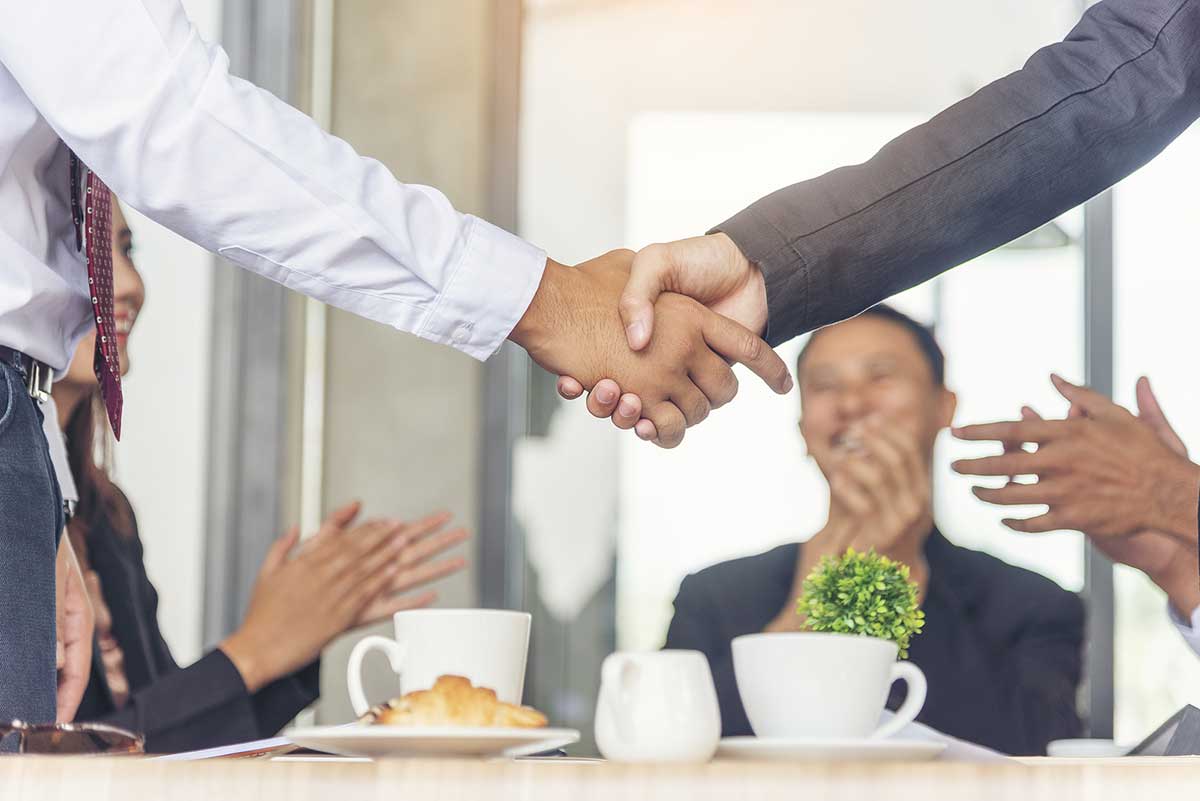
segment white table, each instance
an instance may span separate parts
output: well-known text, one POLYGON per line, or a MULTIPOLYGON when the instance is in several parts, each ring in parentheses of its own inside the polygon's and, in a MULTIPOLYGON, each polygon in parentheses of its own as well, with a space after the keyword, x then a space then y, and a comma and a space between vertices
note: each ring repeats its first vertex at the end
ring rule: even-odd
POLYGON ((990 799, 1124 801, 1147 798, 1157 801, 1185 801, 1200 795, 1200 758, 1097 760, 1031 760, 1001 764, 921 763, 800 765, 719 761, 697 766, 625 765, 606 763, 400 760, 371 763, 335 762, 275 762, 259 759, 174 763, 135 758, 0 757, 0 797, 6 801, 187 801, 203 799, 266 801, 346 801, 362 799, 385 801, 611 801, 630 798, 639 801, 773 801, 806 801, 852 799, 872 801, 986 801, 990 799))

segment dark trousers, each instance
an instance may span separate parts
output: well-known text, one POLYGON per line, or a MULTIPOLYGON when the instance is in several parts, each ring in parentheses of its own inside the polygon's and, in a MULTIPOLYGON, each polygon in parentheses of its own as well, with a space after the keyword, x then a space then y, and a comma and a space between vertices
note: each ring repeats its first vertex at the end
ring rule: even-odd
MULTIPOLYGON (((58 538, 63 526, 61 497, 42 427, 41 410, 25 389, 23 371, 16 365, 0 361, 0 720, 20 719, 29 722, 53 722, 56 710, 55 623, 55 561, 58 538)), ((6 741, 0 751, 12 751, 14 743, 6 741)))

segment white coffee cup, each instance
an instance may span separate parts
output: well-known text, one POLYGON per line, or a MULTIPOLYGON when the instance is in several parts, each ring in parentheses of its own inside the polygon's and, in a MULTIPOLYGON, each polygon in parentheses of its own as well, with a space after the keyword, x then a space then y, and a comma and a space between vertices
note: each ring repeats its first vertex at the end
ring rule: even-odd
POLYGON ((757 737, 838 739, 884 738, 893 734, 916 718, 924 703, 927 689, 925 675, 911 662, 897 662, 898 647, 892 642, 879 638, 842 634, 802 632, 798 633, 768 633, 740 636, 731 641, 736 682, 749 721, 757 737), (894 717, 881 725, 880 720, 892 682, 903 678, 908 685, 906 698, 894 717))
POLYGON ((431 688, 441 675, 464 676, 476 686, 493 689, 502 702, 520 704, 522 699, 531 621, 529 613, 486 609, 423 609, 397 612, 394 616, 395 639, 374 635, 363 638, 353 648, 348 662, 347 679, 350 698, 357 715, 365 714, 371 705, 363 691, 361 673, 363 658, 377 648, 385 653, 393 670, 398 676, 399 694, 431 688))
POLYGON ((707 659, 698 651, 666 650, 646 653, 618 652, 607 657, 602 666, 602 680, 595 717, 595 739, 600 752, 609 760, 633 762, 705 762, 713 757, 720 737, 721 721, 715 690, 707 659))

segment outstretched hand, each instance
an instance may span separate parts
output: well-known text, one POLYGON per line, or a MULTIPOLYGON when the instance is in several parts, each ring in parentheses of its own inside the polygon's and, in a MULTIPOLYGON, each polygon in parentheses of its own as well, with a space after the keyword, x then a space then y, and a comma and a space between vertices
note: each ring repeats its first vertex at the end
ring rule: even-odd
MULTIPOLYGON (((1197 544, 1190 546, 1159 530, 1143 529, 1122 537, 1090 537, 1095 547, 1112 561, 1127 565, 1143 572, 1164 591, 1181 617, 1188 618, 1200 602, 1200 586, 1196 581, 1197 544)), ((1137 381, 1136 390, 1138 414, 1136 418, 1150 428, 1164 445, 1180 457, 1187 458, 1187 448, 1166 418, 1147 378, 1143 377, 1137 381)), ((1042 417, 1030 407, 1022 407, 1022 420, 1041 421, 1042 417)), ((1080 406, 1072 404, 1067 419, 1086 418, 1086 413, 1080 406)), ((1005 453, 1021 450, 1020 442, 1005 443, 1005 453)))
POLYGON ((956 438, 975 441, 998 441, 1005 444, 1005 454, 955 462, 952 469, 965 475, 992 476, 1036 475, 1038 481, 1028 484, 1011 483, 1001 488, 975 487, 973 491, 982 501, 1003 505, 1047 505, 1048 511, 1031 519, 1004 519, 1006 526, 1027 533, 1066 529, 1082 530, 1095 540, 1107 537, 1124 537, 1147 530, 1161 531, 1189 545, 1196 542, 1196 499, 1200 484, 1200 468, 1179 452, 1182 444, 1166 422, 1147 384, 1138 391, 1144 417, 1137 417, 1100 394, 1053 375, 1054 386, 1071 403, 1072 413, 1064 420, 1044 420, 1027 412, 1023 420, 961 427, 954 430, 956 438), (1035 451, 1024 451, 1026 442, 1038 445, 1035 451))
POLYGON ((556 374, 573 376, 580 389, 598 389, 603 393, 614 384, 639 397, 639 415, 653 423, 658 444, 671 448, 681 442, 685 428, 703 421, 710 411, 730 401, 737 392, 737 381, 730 364, 743 363, 780 394, 789 390, 791 381, 785 364, 758 335, 741 324, 711 310, 693 298, 670 292, 660 294, 653 300, 656 323, 640 351, 631 349, 618 301, 629 280, 634 254, 630 251, 614 251, 571 269, 550 261, 537 296, 509 338, 526 349, 538 364, 556 374))
MULTIPOLYGON (((651 245, 636 254, 632 261, 629 278, 622 291, 618 307, 629 347, 637 352, 645 349, 653 340, 657 324, 661 325, 662 313, 657 304, 666 292, 685 295, 722 317, 733 321, 753 335, 755 349, 771 351, 761 337, 768 321, 765 285, 761 272, 749 262, 729 237, 719 234, 651 245)), ((664 436, 652 415, 643 415, 648 406, 635 389, 613 374, 593 386, 587 401, 588 410, 597 417, 610 417, 619 429, 635 428, 638 437, 668 446, 677 443, 673 436, 664 436)), ((572 374, 563 374, 557 388, 564 399, 575 399, 584 393, 585 385, 572 374)), ((792 386, 784 368, 785 380, 777 383, 759 373, 776 392, 787 392, 792 386)), ((732 352, 714 345, 712 349, 728 361, 744 361, 736 351, 732 352)))

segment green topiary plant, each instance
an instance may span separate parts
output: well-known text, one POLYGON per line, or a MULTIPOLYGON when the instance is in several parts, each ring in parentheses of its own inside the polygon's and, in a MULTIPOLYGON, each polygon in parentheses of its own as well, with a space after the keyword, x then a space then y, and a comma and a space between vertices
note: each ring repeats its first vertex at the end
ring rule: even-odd
POLYGON ((918 585, 909 580, 909 567, 875 553, 873 549, 864 554, 850 548, 842 558, 824 557, 803 583, 803 594, 798 600, 797 613, 806 616, 804 627, 813 631, 857 634, 887 639, 897 643, 900 658, 906 658, 911 637, 923 630, 924 614, 918 606, 918 585))

